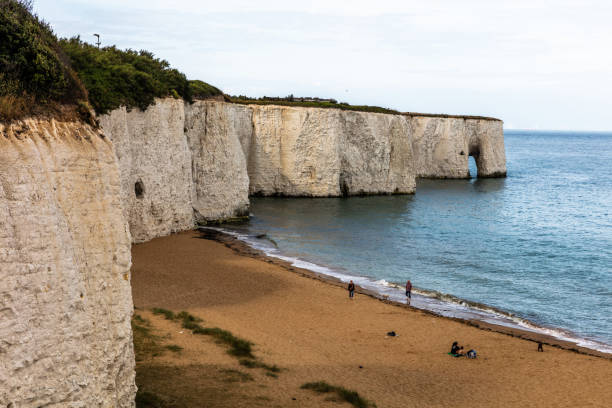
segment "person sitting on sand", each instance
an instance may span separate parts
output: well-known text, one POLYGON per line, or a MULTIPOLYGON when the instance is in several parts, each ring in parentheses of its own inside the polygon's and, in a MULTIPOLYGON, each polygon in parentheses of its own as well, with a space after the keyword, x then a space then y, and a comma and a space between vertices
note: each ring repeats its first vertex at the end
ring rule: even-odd
POLYGON ((450 354, 456 357, 463 356, 463 346, 459 346, 457 341, 454 341, 451 348, 450 354))
POLYGON ((351 298, 351 300, 354 296, 355 286, 352 280, 351 279, 349 285, 348 283, 349 298, 351 298))

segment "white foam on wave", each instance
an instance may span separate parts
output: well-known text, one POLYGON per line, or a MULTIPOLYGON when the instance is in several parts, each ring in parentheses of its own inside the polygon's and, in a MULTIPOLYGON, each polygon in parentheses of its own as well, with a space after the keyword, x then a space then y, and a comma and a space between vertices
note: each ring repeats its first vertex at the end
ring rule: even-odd
MULTIPOLYGON (((551 336, 557 339, 575 344, 579 346, 606 353, 612 353, 612 345, 580 337, 568 331, 558 328, 551 328, 543 327, 520 317, 481 304, 477 305, 449 294, 419 289, 412 289, 411 307, 427 310, 443 316, 471 320, 476 320, 512 328, 520 329, 551 336)), ((298 258, 284 255, 269 241, 236 231, 213 227, 206 227, 232 236, 244 242, 253 248, 262 251, 265 255, 289 262, 292 266, 309 270, 316 273, 337 278, 344 283, 353 280, 355 284, 376 293, 379 297, 401 303, 407 303, 403 286, 383 279, 375 280, 313 263, 298 258)))

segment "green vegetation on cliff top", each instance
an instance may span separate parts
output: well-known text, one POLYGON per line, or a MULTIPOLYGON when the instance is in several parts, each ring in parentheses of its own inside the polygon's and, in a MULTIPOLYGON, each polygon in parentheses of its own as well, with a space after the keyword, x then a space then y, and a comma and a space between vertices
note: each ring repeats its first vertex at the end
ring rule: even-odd
POLYGON ((38 113, 57 113, 59 105, 72 105, 82 114, 87 114, 91 104, 97 113, 105 113, 120 106, 146 108, 158 97, 176 97, 191 102, 195 98, 207 98, 223 94, 220 90, 202 81, 189 81, 183 73, 171 67, 167 61, 156 58, 149 51, 119 50, 115 46, 99 48, 81 41, 79 37, 58 40, 49 25, 33 13, 31 0, 0 0, 0 120, 10 120, 38 113))
POLYGON ((60 47, 51 27, 32 13, 32 1, 0 0, 0 119, 9 120, 32 113, 35 108, 43 106, 52 107, 53 103, 70 104, 87 103, 87 92, 72 68, 69 60, 60 47))
POLYGON ((374 106, 362 105, 351 105, 345 102, 338 102, 333 99, 325 99, 309 97, 304 98, 296 97, 292 95, 285 97, 271 97, 253 98, 242 96, 235 96, 227 97, 228 101, 239 104, 272 105, 321 108, 348 110, 355 111, 381 113, 392 114, 400 114, 400 112, 391 109, 374 106))
POLYGON ((169 62, 154 57, 152 53, 147 51, 121 50, 113 46, 100 48, 82 41, 78 36, 70 39, 62 39, 60 43, 89 92, 89 100, 97 113, 105 113, 121 106, 129 108, 137 107, 143 110, 153 103, 155 97, 169 97, 181 98, 190 102, 195 98, 204 98, 223 94, 220 90, 202 81, 188 81, 185 75, 176 69, 170 67, 169 62))

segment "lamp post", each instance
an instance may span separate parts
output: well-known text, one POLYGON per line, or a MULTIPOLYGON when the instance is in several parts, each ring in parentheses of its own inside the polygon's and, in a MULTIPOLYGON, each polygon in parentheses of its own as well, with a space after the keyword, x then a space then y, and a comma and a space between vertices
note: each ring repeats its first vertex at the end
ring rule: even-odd
POLYGON ((95 43, 99 49, 101 43, 100 40, 100 35, 98 34, 94 34, 92 35, 97 37, 97 42, 95 43))

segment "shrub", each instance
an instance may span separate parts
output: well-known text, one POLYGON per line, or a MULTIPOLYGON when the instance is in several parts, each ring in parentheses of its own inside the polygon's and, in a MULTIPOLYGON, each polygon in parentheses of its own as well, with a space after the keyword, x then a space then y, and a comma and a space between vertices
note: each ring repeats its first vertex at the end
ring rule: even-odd
POLYGON ((189 85, 192 98, 197 99, 204 99, 219 95, 222 95, 222 91, 215 87, 205 82, 198 80, 189 80, 189 85))
POLYGON ((0 0, 0 97, 2 97, 0 119, 9 120, 32 113, 35 103, 41 105, 53 103, 75 104, 79 101, 87 101, 87 92, 70 65, 69 60, 62 50, 55 35, 49 25, 32 13, 32 1, 16 0, 0 0))
POLYGON ((156 58, 150 51, 121 50, 113 46, 99 48, 83 41, 77 36, 69 39, 61 39, 60 44, 65 52, 69 57, 73 67, 89 91, 89 100, 97 113, 104 113, 122 106, 129 108, 137 107, 143 110, 153 103, 155 98, 171 96, 192 101, 190 84, 185 75, 176 69, 170 67, 169 62, 156 58))

